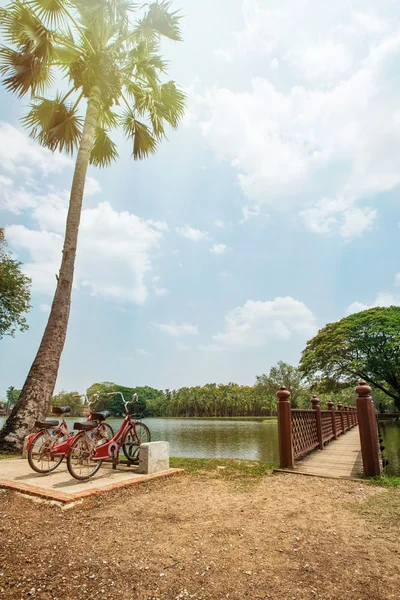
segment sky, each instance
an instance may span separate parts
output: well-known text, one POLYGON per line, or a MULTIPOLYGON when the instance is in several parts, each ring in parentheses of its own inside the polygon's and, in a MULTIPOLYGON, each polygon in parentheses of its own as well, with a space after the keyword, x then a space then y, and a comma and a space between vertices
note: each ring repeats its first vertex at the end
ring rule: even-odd
MULTIPOLYGON (((184 43, 163 42, 163 51, 170 64, 169 73, 188 93, 187 113, 178 131, 169 133, 156 155, 142 162, 133 162, 129 145, 120 134, 113 136, 118 145, 120 160, 107 170, 89 169, 81 223, 70 322, 56 389, 83 391, 94 382, 111 381, 128 386, 148 385, 164 389, 213 382, 251 384, 280 360, 297 365, 307 340, 324 325, 367 307, 400 304, 399 221, 400 165, 400 4, 394 0, 336 0, 335 4, 313 0, 207 0, 192 2, 176 0, 174 6, 182 9, 184 43)), ((32 309, 28 316, 30 331, 0 340, 0 398, 8 386, 22 387, 47 322, 59 268, 73 160, 65 155, 51 153, 30 140, 18 121, 26 112, 27 99, 19 100, 0 89, 0 226, 4 226, 9 247, 32 280, 32 309)))

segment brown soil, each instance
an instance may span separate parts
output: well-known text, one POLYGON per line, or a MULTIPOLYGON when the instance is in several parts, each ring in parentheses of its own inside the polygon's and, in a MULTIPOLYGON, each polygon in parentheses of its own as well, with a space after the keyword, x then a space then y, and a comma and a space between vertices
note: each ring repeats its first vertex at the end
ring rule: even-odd
POLYGON ((361 482, 329 480, 289 475, 278 475, 260 478, 253 485, 242 487, 235 482, 184 475, 170 480, 155 482, 91 499, 68 511, 30 500, 12 492, 0 493, 0 597, 7 599, 75 600, 98 598, 107 600, 160 599, 176 599, 367 600, 400 599, 399 491, 370 486, 361 482))

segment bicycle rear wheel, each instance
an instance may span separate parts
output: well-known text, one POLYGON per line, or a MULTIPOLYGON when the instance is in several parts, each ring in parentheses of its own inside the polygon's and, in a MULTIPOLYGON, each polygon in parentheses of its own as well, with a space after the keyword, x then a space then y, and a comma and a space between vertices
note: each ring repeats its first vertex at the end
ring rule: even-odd
POLYGON ((135 426, 130 428, 127 433, 124 439, 124 443, 122 447, 125 457, 129 460, 133 460, 137 459, 139 452, 140 444, 150 442, 151 440, 151 434, 149 428, 145 424, 141 423, 136 423, 135 426))
POLYGON ((61 463, 63 459, 63 456, 52 456, 51 451, 54 441, 46 432, 41 432, 34 440, 31 445, 28 452, 28 462, 31 468, 38 473, 43 474, 49 473, 55 470, 61 463))
POLYGON ((90 442, 86 434, 84 434, 77 437, 71 445, 67 460, 67 468, 72 477, 78 480, 86 480, 95 475, 100 468, 103 461, 93 461, 96 447, 90 442))

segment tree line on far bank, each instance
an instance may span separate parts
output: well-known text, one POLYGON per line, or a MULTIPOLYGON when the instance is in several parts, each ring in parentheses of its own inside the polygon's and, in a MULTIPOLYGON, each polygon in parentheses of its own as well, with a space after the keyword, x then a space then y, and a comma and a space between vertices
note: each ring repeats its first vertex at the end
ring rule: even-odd
MULTIPOLYGON (((139 400, 137 404, 131 404, 130 409, 133 414, 149 417, 207 417, 211 418, 250 417, 268 417, 276 415, 276 393, 281 385, 285 385, 291 394, 291 404, 293 408, 310 408, 310 401, 312 394, 317 392, 321 402, 321 407, 325 408, 329 400, 351 405, 355 403, 354 385, 336 385, 329 388, 326 381, 317 386, 308 384, 299 368, 292 366, 280 361, 277 366, 272 367, 268 373, 258 376, 253 386, 234 383, 223 384, 209 383, 202 386, 183 387, 176 390, 171 389, 161 390, 146 386, 129 387, 110 382, 93 383, 86 392, 90 400, 95 392, 101 396, 95 406, 98 411, 106 409, 114 416, 124 416, 124 406, 120 396, 106 397, 108 392, 122 392, 126 400, 131 400, 133 393, 137 393, 139 400)), ((71 409, 71 416, 81 416, 84 405, 82 399, 77 397, 78 391, 63 391, 52 397, 53 406, 62 406, 69 405, 71 409)), ((17 400, 20 391, 10 387, 7 393, 7 400, 13 402, 17 400)), ((389 398, 383 399, 378 390, 374 395, 376 402, 384 401, 389 408, 389 398)))

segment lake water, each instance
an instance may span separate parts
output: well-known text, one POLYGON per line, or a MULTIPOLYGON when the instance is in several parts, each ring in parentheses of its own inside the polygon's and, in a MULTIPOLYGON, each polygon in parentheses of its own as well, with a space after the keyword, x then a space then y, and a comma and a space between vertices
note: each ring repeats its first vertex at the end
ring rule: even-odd
MULTIPOLYGON (((185 457, 212 458, 233 458, 279 462, 277 427, 276 422, 199 419, 175 419, 150 418, 142 420, 150 429, 153 441, 164 440, 170 443, 170 456, 185 457)), ((383 455, 389 459, 389 464, 385 471, 388 475, 400 475, 400 423, 394 422, 380 423, 385 451, 383 455)), ((123 420, 114 418, 107 420, 116 432, 123 420)), ((74 422, 83 419, 67 418, 67 422, 71 429, 74 422)), ((6 419, 0 417, 0 428, 6 419)))
MULTIPOLYGON (((151 429, 152 441, 164 440, 170 442, 170 455, 178 457, 221 458, 233 458, 268 461, 278 461, 277 422, 272 422, 199 419, 177 419, 147 418, 142 421, 151 429)), ((123 419, 111 418, 106 421, 117 431, 123 419)), ((74 422, 82 419, 66 418, 68 426, 72 428, 74 422)), ((0 428, 5 419, 0 416, 0 428)))
POLYGON ((400 422, 380 422, 380 429, 382 434, 383 442, 385 449, 383 453, 384 457, 388 458, 389 462, 388 466, 385 469, 385 473, 389 475, 395 475, 400 476, 400 422))

